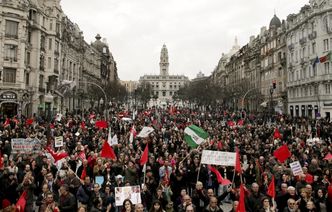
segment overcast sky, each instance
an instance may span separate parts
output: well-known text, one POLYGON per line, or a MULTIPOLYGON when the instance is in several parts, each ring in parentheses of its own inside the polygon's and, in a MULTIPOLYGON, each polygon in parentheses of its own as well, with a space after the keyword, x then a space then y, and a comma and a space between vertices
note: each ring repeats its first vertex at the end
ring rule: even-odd
POLYGON ((106 38, 118 68, 118 74, 121 80, 138 80, 143 74, 159 74, 160 51, 164 42, 168 48, 170 67, 170 74, 184 74, 191 79, 195 77, 198 72, 202 71, 206 76, 210 75, 217 64, 223 52, 227 53, 233 45, 235 36, 237 36, 239 45, 243 46, 248 42, 250 35, 258 35, 262 26, 268 26, 275 10, 277 15, 281 20, 286 18, 289 13, 298 13, 301 7, 308 4, 309 0, 93 0, 61 0, 62 9, 72 22, 77 23, 84 35, 85 39, 88 43, 94 41, 97 33, 106 38))

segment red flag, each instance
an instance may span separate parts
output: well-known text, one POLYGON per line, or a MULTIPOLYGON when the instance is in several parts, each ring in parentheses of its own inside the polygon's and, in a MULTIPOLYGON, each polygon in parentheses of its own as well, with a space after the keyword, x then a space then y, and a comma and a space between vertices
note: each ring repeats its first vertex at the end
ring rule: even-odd
POLYGON ((282 137, 280 133, 278 128, 275 128, 274 135, 273 134, 274 139, 281 139, 282 137))
POLYGON ((219 150, 221 150, 223 146, 222 141, 218 141, 217 148, 219 150))
POLYGON ((26 201, 27 192, 25 190, 21 195, 19 199, 16 204, 16 212, 23 212, 25 211, 26 201))
POLYGON ((13 123, 14 121, 17 126, 19 123, 19 121, 15 116, 13 119, 13 123))
POLYGON ((323 160, 331 160, 332 158, 332 154, 330 153, 328 153, 324 158, 323 160))
POLYGON ((94 114, 90 114, 89 117, 90 120, 95 118, 96 115, 94 114))
POLYGON ((101 152, 101 156, 100 154, 101 157, 113 159, 113 160, 117 158, 116 157, 115 153, 113 149, 105 139, 101 152))
POLYGON ((236 209, 236 212, 244 212, 246 211, 245 206, 245 193, 243 184, 241 182, 240 188, 240 192, 239 203, 236 209))
POLYGON ((279 148, 278 149, 274 151, 274 156, 282 163, 286 160, 291 156, 291 153, 288 148, 286 144, 285 144, 279 148))
POLYGON ((240 159, 240 154, 238 149, 236 149, 236 158, 235 171, 241 174, 242 174, 241 164, 240 159))
POLYGON ((86 126, 84 121, 81 122, 81 127, 83 130, 86 129, 86 126))
POLYGON ((227 124, 228 126, 232 127, 236 124, 232 121, 228 121, 227 124))
POLYGON ((106 121, 100 120, 102 121, 96 121, 95 126, 98 128, 107 128, 108 125, 106 121))
POLYGON ((215 174, 217 178, 218 183, 221 184, 223 180, 223 178, 218 170, 210 165, 208 165, 208 169, 209 168, 211 172, 215 173, 215 174))
POLYGON ((238 120, 238 121, 237 125, 242 126, 243 126, 244 122, 244 121, 245 120, 242 119, 238 120))
POLYGON ((86 167, 84 167, 80 177, 81 180, 84 180, 87 174, 86 173, 86 167))
POLYGON ((1 150, 0 152, 0 169, 4 168, 3 158, 2 155, 1 150))
POLYGON ((268 187, 267 195, 268 195, 274 199, 275 199, 275 179, 273 174, 272 177, 272 178, 270 183, 268 187))
POLYGON ((64 152, 61 152, 57 153, 53 151, 50 147, 46 147, 46 149, 51 155, 54 159, 54 161, 55 163, 60 160, 68 156, 68 153, 64 152))
POLYGON ((82 161, 86 159, 86 155, 84 150, 83 150, 79 152, 77 156, 77 158, 81 159, 82 161))
POLYGON ((141 167, 142 166, 147 163, 148 159, 149 150, 148 149, 148 144, 146 144, 146 146, 140 160, 141 167))
POLYGON ((3 125, 5 127, 6 127, 10 125, 10 119, 8 118, 7 117, 3 125))
POLYGON ((32 125, 34 120, 32 119, 27 119, 26 121, 26 125, 32 125))

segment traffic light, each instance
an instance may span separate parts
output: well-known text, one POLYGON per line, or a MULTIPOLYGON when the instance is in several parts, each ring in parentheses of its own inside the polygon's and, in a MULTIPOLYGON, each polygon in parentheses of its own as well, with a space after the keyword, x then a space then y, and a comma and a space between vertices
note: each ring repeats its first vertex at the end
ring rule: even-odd
POLYGON ((272 89, 276 89, 276 81, 273 81, 272 87, 274 88, 272 89))

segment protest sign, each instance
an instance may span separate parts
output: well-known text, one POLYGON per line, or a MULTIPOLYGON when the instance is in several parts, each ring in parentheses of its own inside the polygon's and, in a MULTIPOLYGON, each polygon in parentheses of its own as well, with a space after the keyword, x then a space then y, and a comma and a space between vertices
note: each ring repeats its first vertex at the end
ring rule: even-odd
POLYGON ((141 197, 140 190, 140 186, 137 185, 137 186, 116 187, 115 190, 115 202, 116 206, 122 206, 123 203, 125 199, 130 199, 133 204, 141 203, 141 197))
POLYGON ((203 150, 202 154, 201 163, 204 164, 218 165, 229 166, 235 166, 236 154, 237 153, 231 152, 214 151, 210 150, 203 150))
POLYGON ((301 165, 299 161, 294 161, 296 162, 290 163, 290 167, 294 176, 298 176, 303 174, 302 166, 301 165))
POLYGON ((63 142, 63 136, 57 136, 59 137, 54 137, 54 141, 55 147, 62 147, 64 143, 63 142))
POLYGON ((41 148, 40 141, 36 138, 12 138, 11 141, 12 152, 15 153, 21 152, 19 153, 37 152, 41 150, 41 148))

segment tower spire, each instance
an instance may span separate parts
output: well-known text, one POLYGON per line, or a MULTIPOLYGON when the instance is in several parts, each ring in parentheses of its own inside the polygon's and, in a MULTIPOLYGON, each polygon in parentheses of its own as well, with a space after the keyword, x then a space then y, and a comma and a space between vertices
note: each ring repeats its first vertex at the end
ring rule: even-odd
POLYGON ((163 46, 161 50, 160 59, 160 64, 159 62, 160 68, 160 75, 164 76, 169 75, 169 63, 168 52, 167 48, 165 44, 163 44, 163 46))

